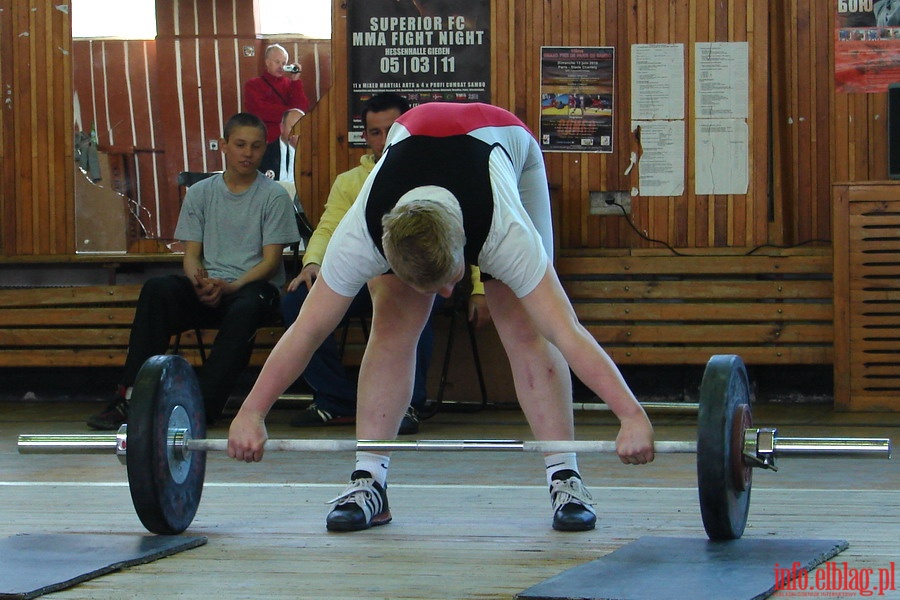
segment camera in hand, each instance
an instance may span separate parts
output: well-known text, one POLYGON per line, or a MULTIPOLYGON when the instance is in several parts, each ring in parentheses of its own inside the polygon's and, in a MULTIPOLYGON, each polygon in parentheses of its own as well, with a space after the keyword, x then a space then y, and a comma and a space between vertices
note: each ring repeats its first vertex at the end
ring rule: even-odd
POLYGON ((301 69, 299 65, 293 64, 288 64, 283 67, 283 71, 290 73, 300 73, 301 69))

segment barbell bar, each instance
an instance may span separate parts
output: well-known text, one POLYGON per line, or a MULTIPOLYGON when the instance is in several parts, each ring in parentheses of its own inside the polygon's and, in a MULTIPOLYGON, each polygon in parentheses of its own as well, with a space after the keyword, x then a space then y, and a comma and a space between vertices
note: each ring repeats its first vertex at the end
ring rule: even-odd
MULTIPOLYGON (((20 434, 17 449, 21 454, 84 454, 115 453, 127 467, 130 492, 138 517, 149 531, 160 534, 177 534, 187 529, 196 514, 202 492, 207 452, 227 450, 226 439, 205 439, 205 413, 197 379, 190 364, 178 355, 153 356, 143 365, 135 381, 128 423, 115 434, 20 434)), ((653 445, 657 453, 696 453, 700 506, 704 529, 711 540, 737 539, 743 534, 748 514, 753 468, 758 467, 775 470, 776 455, 891 458, 891 440, 876 438, 798 438, 778 437, 776 428, 753 428, 746 369, 738 355, 715 355, 708 361, 700 387, 697 441, 658 441, 653 445)), ((615 453, 614 441, 428 440, 314 440, 269 439, 265 446, 266 452, 415 451, 494 451, 615 453)))
MULTIPOLYGON (((697 415, 699 408, 699 403, 681 402, 640 402, 641 407, 648 413, 657 414, 674 414, 697 415)), ((573 405, 573 411, 598 412, 611 412, 610 406, 602 402, 575 402, 573 405)))
MULTIPOLYGON (((564 441, 478 440, 457 439, 431 440, 275 439, 269 439, 265 446, 266 452, 336 452, 363 451, 508 451, 550 453, 567 452, 590 453, 612 453, 616 451, 615 442, 586 440, 564 441)), ((772 447, 768 454, 810 457, 819 457, 823 455, 864 458, 891 458, 891 440, 880 438, 837 438, 779 437, 775 434, 772 447)), ((115 434, 22 434, 18 436, 18 451, 22 454, 126 454, 119 442, 122 436, 127 436, 127 425, 115 434)), ((174 438, 172 445, 175 451, 218 452, 227 451, 227 439, 196 439, 185 437, 188 430, 172 431, 174 438)), ((697 443, 692 441, 656 441, 653 448, 657 454, 693 454, 697 452, 697 443)), ((748 436, 760 436, 761 430, 751 428, 745 430, 745 446, 748 436)))

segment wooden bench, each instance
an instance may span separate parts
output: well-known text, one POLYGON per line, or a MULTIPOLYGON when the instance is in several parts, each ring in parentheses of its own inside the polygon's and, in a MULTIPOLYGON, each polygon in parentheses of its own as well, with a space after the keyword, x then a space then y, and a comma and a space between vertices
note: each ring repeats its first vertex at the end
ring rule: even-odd
MULTIPOLYGON (((626 256, 570 255, 557 259, 558 272, 581 320, 618 363, 642 365, 703 365, 713 353, 739 353, 749 365, 832 364, 834 352, 832 261, 830 251, 804 255, 766 256, 626 256)), ((69 367, 120 366, 124 363, 131 321, 141 285, 114 285, 77 287, 0 289, 0 367, 64 366, 69 367)), ((259 329, 251 364, 260 366, 284 330, 279 326, 259 329)), ((345 357, 348 364, 359 364, 365 341, 359 327, 352 327, 345 357)), ((183 333, 180 352, 194 364, 201 363, 194 332, 183 333)), ((215 330, 202 332, 206 347, 215 337, 215 330)))
MULTIPOLYGON (((141 285, 129 285, 23 288, 0 288, 0 367, 90 367, 123 366, 127 351, 130 328, 141 285)), ((283 327, 265 327, 258 330, 255 348, 251 361, 252 365, 260 366, 283 332, 283 327)), ((180 353, 197 366, 201 361, 195 333, 191 330, 181 335, 180 353)), ((215 336, 216 330, 201 331, 207 349, 215 336)), ((361 352, 353 352, 353 346, 348 345, 348 361, 361 352)), ((355 339, 354 346, 362 346, 355 339)))
POLYGON ((790 364, 832 364, 834 351, 832 260, 830 251, 813 251, 809 254, 774 256, 626 256, 570 255, 557 259, 558 272, 580 319, 618 364, 704 364, 712 354, 737 353, 749 364, 769 365, 790 364))

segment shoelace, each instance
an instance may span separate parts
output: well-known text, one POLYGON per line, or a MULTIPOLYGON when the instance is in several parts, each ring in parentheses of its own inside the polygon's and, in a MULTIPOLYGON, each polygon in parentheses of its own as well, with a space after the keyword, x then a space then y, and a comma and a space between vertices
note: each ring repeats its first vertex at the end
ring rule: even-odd
POLYGON ((576 501, 586 506, 593 506, 595 503, 590 493, 583 484, 582 480, 576 477, 571 477, 564 480, 556 480, 552 481, 551 500, 554 512, 566 504, 576 501))
POLYGON ((382 512, 383 505, 382 498, 378 491, 373 487, 374 479, 368 478, 360 478, 351 482, 349 486, 342 494, 328 502, 328 504, 335 504, 339 506, 350 503, 355 503, 363 510, 367 521, 371 520, 373 516, 382 512))
POLYGON ((320 409, 320 408, 313 404, 308 407, 308 410, 312 410, 316 412, 319 418, 325 423, 327 423, 333 419, 332 415, 328 412, 324 410, 320 409))

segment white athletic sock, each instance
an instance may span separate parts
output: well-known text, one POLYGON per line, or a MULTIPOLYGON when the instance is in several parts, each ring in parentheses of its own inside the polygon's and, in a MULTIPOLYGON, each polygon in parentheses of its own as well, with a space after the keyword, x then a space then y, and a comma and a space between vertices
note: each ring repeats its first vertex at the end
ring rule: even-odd
POLYGON ((561 470, 571 470, 577 473, 578 471, 576 453, 570 452, 568 453, 559 453, 545 456, 546 473, 548 486, 552 485, 552 479, 554 474, 561 470))
POLYGON ((356 470, 368 471, 379 485, 385 486, 390 457, 373 453, 360 451, 356 453, 356 470))

